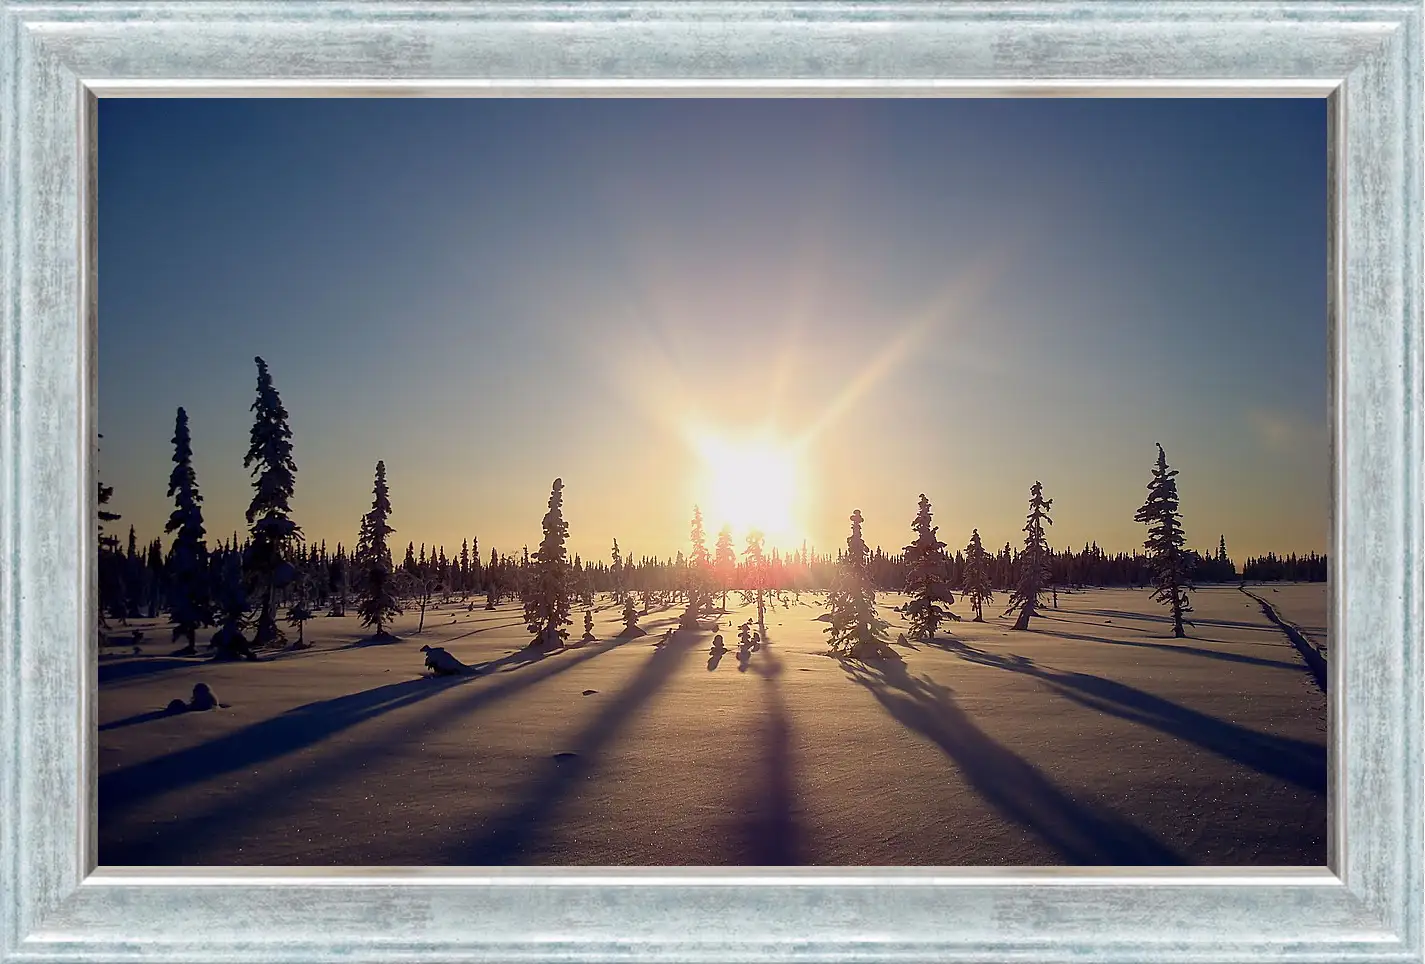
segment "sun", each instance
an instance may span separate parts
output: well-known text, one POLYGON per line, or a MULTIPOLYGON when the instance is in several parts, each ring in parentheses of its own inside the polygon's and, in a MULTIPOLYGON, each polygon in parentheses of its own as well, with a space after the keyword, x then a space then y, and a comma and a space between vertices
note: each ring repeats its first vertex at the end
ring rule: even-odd
POLYGON ((766 437, 735 441, 705 436, 696 445, 703 464, 700 497, 705 518, 712 530, 728 524, 740 532, 759 529, 772 541, 785 540, 793 535, 799 503, 799 475, 795 458, 790 448, 766 437))

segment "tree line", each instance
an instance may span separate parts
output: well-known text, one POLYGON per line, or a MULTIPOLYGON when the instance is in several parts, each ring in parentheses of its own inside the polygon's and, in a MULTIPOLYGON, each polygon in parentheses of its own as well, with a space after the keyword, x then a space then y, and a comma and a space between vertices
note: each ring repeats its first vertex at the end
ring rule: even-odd
POLYGON ((350 607, 381 638, 396 615, 419 609, 421 630, 428 607, 457 598, 473 610, 472 595, 483 595, 487 610, 512 597, 520 602, 535 645, 562 645, 576 605, 585 610, 585 638, 591 638, 593 608, 599 595, 622 608, 626 632, 635 632, 639 615, 671 606, 684 606, 683 627, 726 608, 729 592, 756 608, 763 638, 767 609, 805 592, 826 594, 828 630, 834 649, 866 657, 883 651, 885 625, 875 614, 875 593, 893 590, 911 595, 902 610, 916 635, 931 636, 940 624, 960 618, 947 608, 961 592, 979 620, 996 594, 1006 594, 1016 628, 1025 628, 1047 593, 1092 586, 1150 586, 1172 612, 1177 634, 1190 608, 1187 593, 1195 582, 1277 579, 1315 581, 1327 578, 1324 555, 1248 558, 1240 570, 1228 556, 1223 536, 1211 553, 1187 549, 1180 521, 1175 476, 1160 445, 1146 501, 1134 517, 1150 527, 1142 552, 1108 554, 1093 541, 1080 548, 1051 549, 1047 534, 1052 504, 1037 481, 1031 487, 1022 545, 989 552, 974 529, 964 547, 950 553, 937 536, 929 500, 922 494, 911 526, 916 538, 895 555, 865 545, 860 510, 853 512, 846 547, 833 554, 767 549, 762 533, 750 532, 739 549, 725 526, 710 547, 699 507, 692 510, 688 553, 634 558, 613 539, 607 560, 569 557, 561 478, 552 484, 539 547, 513 554, 491 549, 483 562, 478 537, 465 538, 458 549, 408 542, 399 565, 393 553, 392 501, 384 461, 375 463, 371 508, 360 520, 355 548, 306 543, 290 509, 297 475, 289 418, 265 361, 258 356, 254 419, 244 464, 253 479, 246 531, 208 547, 186 411, 177 409, 168 495, 175 505, 163 532, 173 537, 166 552, 159 537, 140 548, 132 526, 124 549, 103 527, 121 517, 106 509, 113 489, 99 483, 99 621, 169 614, 183 653, 195 653, 199 629, 218 627, 212 642, 220 656, 254 658, 257 649, 289 645, 283 625, 296 629, 295 647, 305 646, 304 624, 319 611, 342 617, 350 607))

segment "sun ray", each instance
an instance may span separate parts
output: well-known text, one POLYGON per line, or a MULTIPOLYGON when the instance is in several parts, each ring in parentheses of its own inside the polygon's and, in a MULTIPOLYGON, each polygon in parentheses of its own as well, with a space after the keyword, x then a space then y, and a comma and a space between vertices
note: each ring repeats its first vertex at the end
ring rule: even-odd
POLYGON ((922 343, 931 333, 947 324, 952 318, 969 310, 1005 261, 1003 255, 986 259, 973 270, 967 271, 948 284, 903 326, 885 347, 843 387, 811 424, 802 431, 793 444, 797 450, 805 449, 848 409, 858 402, 906 357, 916 345, 922 343))

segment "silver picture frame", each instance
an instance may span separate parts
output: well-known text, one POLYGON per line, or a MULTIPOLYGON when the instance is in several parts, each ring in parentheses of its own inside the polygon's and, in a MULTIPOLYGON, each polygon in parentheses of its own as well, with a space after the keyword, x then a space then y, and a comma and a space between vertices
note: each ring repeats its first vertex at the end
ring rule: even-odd
POLYGON ((686 961, 1420 962, 1422 958, 1422 380, 1422 3, 1396 0, 1098 0, 967 2, 555 2, 512 0, 0 0, 0 662, 0 962, 35 962, 686 961), (95 517, 96 303, 95 142, 97 97, 146 96, 1296 96, 1328 98, 1332 467, 1328 867, 1234 870, 802 868, 188 870, 95 868, 95 517))

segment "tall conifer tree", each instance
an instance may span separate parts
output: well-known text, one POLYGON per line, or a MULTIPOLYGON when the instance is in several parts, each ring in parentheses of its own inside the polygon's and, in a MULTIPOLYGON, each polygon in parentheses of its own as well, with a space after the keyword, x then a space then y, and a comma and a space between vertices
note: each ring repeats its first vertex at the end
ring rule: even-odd
POLYGON ((828 596, 829 624, 827 631, 832 653, 863 661, 895 654, 890 650, 886 631, 889 625, 877 616, 875 600, 876 592, 870 570, 870 554, 862 534, 863 516, 857 508, 850 517, 851 527, 846 550, 841 557, 835 587, 828 596))
POLYGON ((991 571, 993 559, 984 548, 978 530, 974 529, 964 554, 963 593, 966 600, 974 607, 975 613, 974 621, 983 622, 983 605, 993 599, 993 577, 991 571))
POLYGON ((937 538, 937 528, 933 524, 931 505, 925 495, 919 496, 918 511, 911 527, 917 538, 904 548, 905 581, 903 590, 912 598, 897 610, 908 618, 911 637, 927 641, 932 639, 940 623, 950 620, 958 621, 959 617, 947 608, 954 600, 946 577, 947 559, 944 552, 945 544, 937 538))
MULTIPOLYGON (((1135 514, 1135 520, 1146 524, 1150 531, 1145 544, 1155 587, 1153 598, 1168 606, 1172 614, 1175 637, 1184 637, 1184 615, 1192 610, 1187 593, 1192 590, 1193 554, 1185 549, 1185 536, 1182 528, 1176 479, 1178 472, 1169 468, 1163 447, 1157 444, 1158 454, 1151 481, 1147 484, 1148 498, 1135 514)), ((1220 544, 1225 556, 1225 541, 1220 544)))
POLYGON ((765 618, 766 606, 766 599, 770 586, 769 572, 764 547, 764 534, 758 530, 753 530, 748 533, 746 546, 743 553, 745 569, 745 587, 743 591, 744 603, 754 601, 757 606, 759 632, 765 640, 767 634, 765 618))
POLYGON ((384 461, 377 461, 375 468, 372 508, 363 517, 353 561, 356 570, 358 589, 357 611, 363 625, 374 628, 378 637, 387 636, 385 624, 403 611, 395 595, 393 558, 387 538, 396 531, 387 522, 392 511, 384 461))
POLYGON ((1043 525, 1053 523, 1048 514, 1054 500, 1043 498, 1042 484, 1038 480, 1032 485, 1026 525, 1022 528, 1025 533, 1024 548, 1018 558, 1017 579, 1005 614, 1018 610, 1019 614, 1013 629, 1026 630, 1040 603, 1040 597, 1050 581, 1049 559, 1050 553, 1043 525))
POLYGON ((708 606, 708 593, 711 582, 711 558, 707 549, 703 519, 699 507, 695 504, 690 529, 692 552, 686 563, 686 579, 687 607, 681 619, 681 625, 686 628, 696 627, 696 621, 708 606))
POLYGON ((244 558, 245 573, 259 595, 259 612, 253 643, 258 646, 274 644, 285 638, 276 621, 276 591, 294 578, 295 570, 288 557, 301 538, 301 530, 290 518, 297 468, 292 456, 291 431, 286 410, 274 385, 266 362, 257 356, 258 379, 257 396, 251 408, 255 416, 250 435, 250 448, 244 459, 244 467, 252 469, 254 495, 245 515, 250 527, 251 541, 244 558))
POLYGON ((528 630, 536 635, 531 645, 550 647, 561 645, 567 636, 566 626, 572 621, 570 615, 573 593, 572 579, 565 546, 568 535, 568 526, 562 515, 562 479, 554 479, 548 503, 548 510, 542 521, 543 536, 541 544, 525 574, 528 581, 524 595, 524 613, 528 630))
POLYGON ((208 576, 208 559, 201 505, 202 499, 192 463, 192 450, 186 411, 180 407, 176 414, 173 463, 167 494, 176 504, 165 527, 165 533, 176 533, 167 565, 169 583, 168 602, 173 624, 173 639, 186 638, 188 644, 177 652, 186 655, 196 653, 196 633, 199 627, 212 624, 212 615, 208 576))
POLYGON ((715 559, 714 563, 722 596, 721 609, 725 612, 727 604, 727 593, 735 575, 736 557, 732 536, 732 531, 730 525, 724 525, 720 531, 715 547, 715 559))

